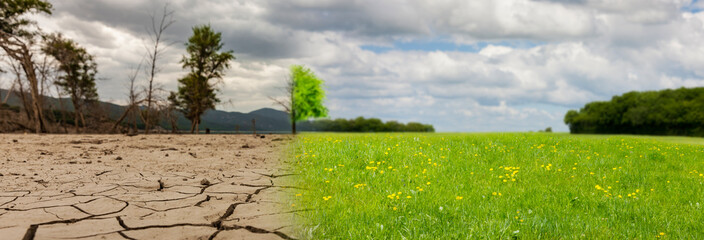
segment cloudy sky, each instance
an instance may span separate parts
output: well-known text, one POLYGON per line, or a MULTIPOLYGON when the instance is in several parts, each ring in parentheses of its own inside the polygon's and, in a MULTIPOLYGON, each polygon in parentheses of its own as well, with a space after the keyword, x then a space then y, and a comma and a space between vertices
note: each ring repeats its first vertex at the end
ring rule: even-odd
MULTIPOLYGON (((233 50, 237 58, 224 80, 220 97, 228 103, 218 106, 221 110, 246 112, 265 107, 275 107, 266 96, 282 96, 281 87, 290 64, 305 64, 327 82, 327 103, 331 117, 377 117, 385 120, 416 121, 433 124, 438 131, 523 131, 543 129, 549 126, 558 131, 568 131, 562 120, 567 110, 578 108, 591 101, 605 100, 628 91, 704 86, 704 1, 680 0, 349 0, 170 0, 176 22, 166 33, 166 39, 174 43, 160 63, 162 70, 157 80, 164 89, 175 90, 177 78, 185 74, 178 63, 184 52, 184 43, 194 25, 206 24, 223 33, 226 48, 233 50)), ((54 0, 54 15, 37 17, 41 27, 48 31, 60 31, 89 49, 98 59, 101 80, 98 85, 101 99, 119 103, 125 100, 127 73, 143 59, 150 14, 161 9, 166 1, 136 0, 54 0)))

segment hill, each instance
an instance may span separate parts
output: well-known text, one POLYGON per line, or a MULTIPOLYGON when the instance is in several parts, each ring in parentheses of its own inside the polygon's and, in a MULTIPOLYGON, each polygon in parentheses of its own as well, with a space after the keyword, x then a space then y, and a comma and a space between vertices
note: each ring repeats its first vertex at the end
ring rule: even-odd
MULTIPOLYGON (((279 110, 268 108, 263 108, 248 113, 234 112, 230 112, 218 110, 208 110, 202 117, 201 130, 208 128, 214 131, 235 131, 237 125, 241 131, 252 131, 252 119, 256 119, 256 130, 264 132, 285 132, 290 131, 290 122, 287 113, 279 110)), ((44 100, 46 108, 55 110, 64 109, 68 111, 73 111, 73 107, 69 98, 61 98, 45 97, 44 100)), ((100 108, 108 115, 110 119, 116 120, 124 113, 125 107, 115 104, 107 102, 100 102, 100 108)), ((178 129, 184 131, 190 129, 190 122, 179 111, 177 122, 178 129)), ((22 107, 23 104, 20 98, 14 94, 10 94, 7 104, 11 106, 17 106, 22 107)), ((6 89, 0 89, 0 101, 5 99, 8 93, 6 89)), ((159 124, 165 129, 170 129, 170 127, 166 122, 159 124)), ((143 125, 140 120, 137 125, 143 125)))

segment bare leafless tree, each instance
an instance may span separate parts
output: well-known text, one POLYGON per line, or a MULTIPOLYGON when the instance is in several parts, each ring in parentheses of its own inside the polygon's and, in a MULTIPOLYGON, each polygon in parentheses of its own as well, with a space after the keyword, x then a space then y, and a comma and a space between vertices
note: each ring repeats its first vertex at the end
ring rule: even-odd
MULTIPOLYGON (((4 123, 7 119, 5 117, 5 111, 2 111, 3 106, 7 101, 8 100, 11 92, 14 87, 14 82, 13 85, 8 88, 8 93, 4 96, 3 97, 2 92, 0 92, 0 121, 4 123)), ((6 82, 5 79, 6 75, 5 77, 6 72, 3 67, 5 66, 0 65, 0 88, 4 87, 6 82)), ((0 59, 3 59, 7 56, 1 55, 0 54, 0 59)))
MULTIPOLYGON (((4 81, 0 82, 0 87, 4 87, 6 83, 11 85, 6 89, 8 93, 4 96, 0 96, 0 104, 6 104, 9 99, 10 96, 15 87, 16 83, 17 82, 13 80, 13 76, 4 69, 9 66, 3 66, 3 68, 0 68, 0 73, 3 77, 2 80, 4 81)), ((9 64, 9 63, 4 55, 0 55, 0 59, 4 59, 0 63, 5 63, 9 64)))
MULTIPOLYGON (((53 64, 54 62, 50 57, 46 55, 42 55, 42 58, 36 63, 35 67, 37 71, 37 76, 39 83, 39 90, 41 98, 44 98, 44 96, 50 96, 49 86, 52 86, 57 79, 58 74, 57 70, 53 64)), ((48 119, 53 122, 56 122, 55 116, 52 114, 47 116, 48 119)), ((54 129, 49 129, 49 125, 47 123, 47 131, 54 131, 54 129)), ((48 106, 51 111, 53 114, 53 106, 48 106)), ((46 106, 42 106, 43 109, 46 106)))
POLYGON ((23 73, 29 84, 29 90, 31 97, 31 108, 33 113, 31 118, 34 122, 35 133, 46 132, 45 120, 44 119, 42 98, 40 92, 40 86, 35 67, 34 58, 33 58, 35 51, 33 51, 34 41, 30 39, 26 39, 2 32, 0 32, 0 45, 10 58, 18 62, 21 67, 23 73))
MULTIPOLYGON (((1 67, 4 67, 0 65, 0 76, 5 76, 3 75, 7 72, 1 67)), ((0 88, 4 87, 4 82, 5 84, 4 78, 0 78, 0 88)), ((0 55, 0 58, 4 58, 4 56, 2 55, 0 55)), ((0 92, 0 99, 2 99, 2 95, 0 92)), ((0 103, 4 103, 5 102, 0 102, 0 103)), ((9 93, 8 94, 9 96, 9 93)))
POLYGON ((296 134, 296 122, 294 118, 295 114, 291 111, 295 111, 293 106, 294 102, 294 85, 295 83, 293 78, 291 75, 287 75, 284 80, 285 86, 283 90, 285 97, 281 99, 269 96, 269 99, 273 100, 275 105, 279 105, 284 108, 284 111, 288 113, 291 118, 292 130, 293 134, 296 134))
POLYGON ((129 84, 129 89, 128 98, 129 102, 127 111, 130 115, 132 131, 136 134, 138 131, 137 120, 140 113, 139 109, 139 105, 142 101, 141 99, 142 93, 137 90, 137 87, 135 82, 137 78, 138 73, 141 67, 141 62, 140 64, 133 72, 133 73, 128 76, 129 84))
POLYGON ((4 59, 7 66, 8 66, 11 73, 14 77, 14 81, 13 85, 17 86, 17 90, 10 92, 15 94, 19 98, 22 103, 22 108, 26 114, 27 119, 32 119, 32 106, 27 96, 28 92, 25 90, 26 88, 25 82, 23 81, 22 74, 23 70, 20 64, 10 59, 4 59))
MULTIPOLYGON (((131 126, 133 133, 137 133, 137 118, 140 113, 139 105, 143 103, 145 99, 141 99, 142 93, 139 91, 137 89, 136 81, 143 65, 140 63, 137 67, 132 70, 128 75, 128 80, 127 84, 128 90, 128 104, 124 111, 122 115, 114 124, 110 132, 114 132, 119 124, 121 124, 125 118, 129 116, 131 119, 131 126)), ((128 122, 128 127, 130 124, 128 122)))
POLYGON ((7 104, 8 101, 10 96, 14 89, 16 85, 16 81, 12 81, 10 86, 7 90, 7 91, 6 95, 2 98, 2 100, 1 104, 7 104))
POLYGON ((158 100, 156 94, 161 90, 160 87, 155 85, 155 77, 160 72, 160 68, 158 66, 158 62, 168 48, 172 43, 165 42, 164 38, 164 32, 175 22, 173 19, 174 11, 170 10, 168 3, 164 4, 160 17, 153 13, 151 16, 151 25, 147 30, 151 40, 145 46, 147 53, 147 68, 144 69, 147 71, 148 83, 145 90, 146 98, 145 97, 146 107, 143 118, 145 125, 145 134, 149 133, 154 124, 158 124, 159 117, 152 116, 157 113, 155 104, 158 100), (157 123, 152 122, 155 118, 157 123))
POLYGON ((66 124, 66 113, 67 111, 64 103, 62 91, 61 91, 59 86, 58 85, 54 85, 58 100, 59 104, 60 114, 61 112, 61 118, 58 123, 59 123, 60 127, 63 129, 64 133, 68 133, 68 130, 66 124))

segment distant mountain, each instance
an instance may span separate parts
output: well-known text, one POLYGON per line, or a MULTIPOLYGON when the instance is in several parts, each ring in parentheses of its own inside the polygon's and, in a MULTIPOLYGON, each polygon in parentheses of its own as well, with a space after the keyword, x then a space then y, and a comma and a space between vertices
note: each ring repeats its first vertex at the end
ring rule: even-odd
MULTIPOLYGON (((248 113, 232 112, 228 112, 216 110, 209 110, 201 117, 202 125, 216 131, 234 131, 238 125, 240 131, 252 131, 252 119, 256 120, 255 124, 257 131, 290 131, 291 129, 288 113, 270 108, 263 108, 248 113)), ((191 123, 187 121, 188 127, 191 123)))
MULTIPOLYGON (((218 110, 210 110, 205 112, 201 119, 201 130, 208 128, 214 131, 235 131, 238 126, 240 131, 252 131, 252 119, 256 119, 256 130, 266 132, 274 131, 277 132, 290 132, 291 128, 288 113, 267 107, 247 113, 235 112, 229 112, 218 110)), ((68 111, 74 111, 70 99, 62 98, 45 97, 45 104, 49 109, 60 110, 62 105, 68 111)), ((106 111, 110 118, 116 120, 124 113, 126 107, 106 102, 100 102, 101 108, 106 111)), ((190 130, 190 122, 179 111, 177 122, 178 129, 183 131, 190 130)), ((8 98, 7 104, 11 106, 18 106, 22 107, 21 99, 13 93, 8 98)), ((4 100, 8 93, 8 90, 0 89, 0 101, 4 100)), ((168 123, 164 122, 160 125, 165 129, 172 129, 168 123)), ((141 120, 137 124, 142 125, 141 120)))

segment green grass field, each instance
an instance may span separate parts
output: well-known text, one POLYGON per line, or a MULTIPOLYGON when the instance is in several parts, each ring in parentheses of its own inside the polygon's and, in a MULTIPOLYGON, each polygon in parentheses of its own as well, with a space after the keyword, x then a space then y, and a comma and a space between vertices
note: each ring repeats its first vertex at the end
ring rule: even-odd
POLYGON ((704 147, 700 138, 668 138, 621 136, 578 136, 563 134, 509 133, 503 134, 302 134, 289 147, 289 157, 297 174, 290 184, 308 188, 290 196, 290 205, 298 209, 312 209, 300 213, 298 230, 301 237, 316 239, 623 239, 704 239, 704 147))

